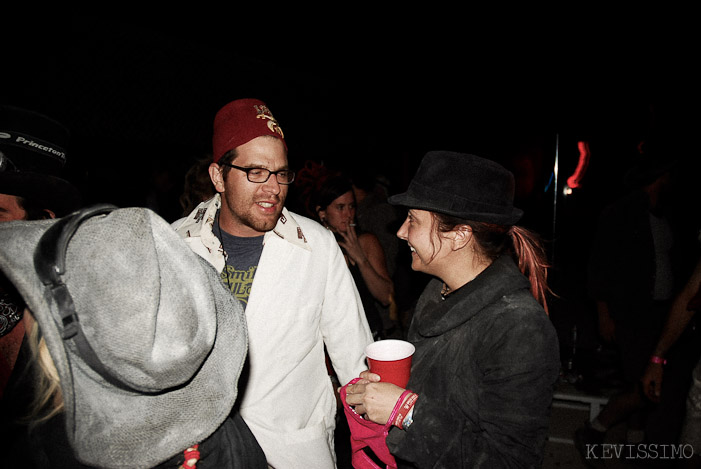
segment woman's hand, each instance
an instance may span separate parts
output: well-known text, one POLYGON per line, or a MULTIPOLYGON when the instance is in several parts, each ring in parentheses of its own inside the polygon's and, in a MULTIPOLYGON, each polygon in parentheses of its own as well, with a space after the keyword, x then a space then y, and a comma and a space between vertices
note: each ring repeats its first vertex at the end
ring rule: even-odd
POLYGON ((350 225, 347 232, 337 232, 342 239, 338 243, 344 251, 352 264, 357 265, 365 283, 373 296, 382 306, 387 306, 391 303, 394 292, 394 286, 388 271, 384 252, 378 239, 374 234, 364 233, 358 236, 354 226, 350 225))
POLYGON ((361 415, 365 415, 368 420, 382 425, 386 424, 397 402, 405 390, 391 383, 379 382, 379 375, 364 371, 360 376, 362 379, 353 385, 349 385, 346 389, 346 403, 354 407, 356 412, 361 415))
POLYGON ((349 224, 347 231, 337 231, 341 238, 338 242, 339 246, 344 250, 353 264, 362 265, 369 262, 361 245, 354 226, 349 224))

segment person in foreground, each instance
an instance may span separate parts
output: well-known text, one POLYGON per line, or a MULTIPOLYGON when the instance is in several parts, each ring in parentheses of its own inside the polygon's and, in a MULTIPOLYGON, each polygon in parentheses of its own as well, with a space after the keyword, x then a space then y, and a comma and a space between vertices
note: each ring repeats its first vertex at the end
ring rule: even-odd
POLYGON ((209 173, 217 193, 213 198, 198 205, 188 217, 175 222, 173 226, 191 248, 215 267, 233 295, 244 304, 249 334, 248 371, 240 400, 240 413, 264 450, 270 466, 281 469, 326 469, 335 467, 334 436, 337 399, 326 363, 325 348, 340 382, 346 383, 364 369, 364 347, 373 341, 356 286, 333 234, 315 221, 288 211, 284 206, 289 188, 295 177, 288 164, 286 143, 280 126, 265 103, 256 99, 239 99, 225 105, 214 118, 213 159, 209 173))
POLYGON ((398 409, 386 443, 399 468, 516 467, 541 467, 547 437, 549 414, 560 365, 557 334, 546 312, 547 268, 544 252, 535 234, 516 225, 523 212, 513 206, 514 179, 511 173, 495 162, 469 154, 435 151, 426 154, 406 192, 389 198, 390 203, 408 208, 408 216, 396 235, 410 245, 413 269, 433 276, 418 301, 406 339, 416 346, 406 398, 398 402, 405 390, 393 384, 380 382, 380 376, 364 370, 359 381, 346 387, 346 403, 377 424, 386 424, 394 409, 398 409))
POLYGON ((23 319, 27 333, 11 378, 0 402, 1 417, 0 437, 6 449, 2 456, 2 467, 43 468, 173 468, 218 467, 268 468, 263 451, 239 415, 230 413, 237 398, 237 384, 247 352, 247 333, 243 309, 222 285, 217 272, 192 252, 163 219, 148 209, 97 205, 54 220, 1 222, 0 227, 0 269, 16 287, 27 305, 23 319))

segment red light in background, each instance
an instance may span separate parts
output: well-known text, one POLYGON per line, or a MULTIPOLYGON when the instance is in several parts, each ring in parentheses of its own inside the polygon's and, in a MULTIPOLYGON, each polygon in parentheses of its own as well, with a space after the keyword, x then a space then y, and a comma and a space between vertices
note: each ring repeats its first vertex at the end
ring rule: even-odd
POLYGON ((580 141, 578 142, 579 156, 579 160, 576 168, 574 172, 567 180, 567 186, 573 190, 581 185, 581 181, 588 167, 590 156, 590 152, 588 142, 580 141))

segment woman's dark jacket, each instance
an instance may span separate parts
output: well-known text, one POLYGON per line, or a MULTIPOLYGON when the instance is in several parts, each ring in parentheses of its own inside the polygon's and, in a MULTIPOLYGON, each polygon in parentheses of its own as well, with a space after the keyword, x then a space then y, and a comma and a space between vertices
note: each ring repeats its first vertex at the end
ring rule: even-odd
POLYGON ((549 318, 530 292, 528 280, 522 275, 510 257, 502 255, 477 277, 442 300, 440 294, 442 283, 435 279, 430 282, 419 299, 407 338, 416 346, 408 388, 420 395, 414 409, 414 421, 408 430, 392 429, 387 439, 389 449, 396 457, 399 467, 436 468, 464 468, 541 467, 552 399, 560 367, 558 338, 549 318))

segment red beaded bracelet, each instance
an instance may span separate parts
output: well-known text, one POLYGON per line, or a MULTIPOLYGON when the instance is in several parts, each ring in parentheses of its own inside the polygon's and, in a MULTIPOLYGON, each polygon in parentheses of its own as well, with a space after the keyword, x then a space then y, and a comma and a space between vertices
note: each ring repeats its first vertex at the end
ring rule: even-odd
POLYGON ((667 360, 661 357, 657 356, 651 356, 650 361, 652 363, 660 364, 665 365, 667 364, 667 360))
POLYGON ((196 444, 190 447, 183 451, 185 459, 183 463, 178 469, 196 469, 196 464, 200 458, 200 453, 198 449, 199 445, 196 444))

